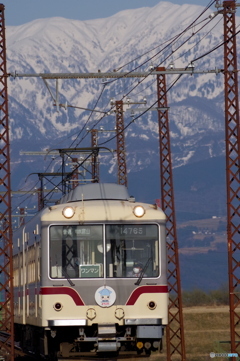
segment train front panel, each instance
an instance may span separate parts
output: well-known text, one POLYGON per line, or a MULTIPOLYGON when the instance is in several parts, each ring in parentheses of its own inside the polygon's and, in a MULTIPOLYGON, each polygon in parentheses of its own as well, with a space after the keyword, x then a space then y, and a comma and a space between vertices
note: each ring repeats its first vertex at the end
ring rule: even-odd
POLYGON ((74 349, 75 353, 87 351, 105 352, 122 350, 148 353, 160 347, 164 328, 167 323, 168 305, 168 298, 166 266, 165 217, 162 211, 155 206, 128 201, 106 200, 68 203, 67 207, 74 211, 70 219, 63 214, 67 206, 63 204, 48 208, 42 216, 42 279, 40 292, 41 300, 42 327, 51 332, 57 342, 60 354, 67 357, 74 349))

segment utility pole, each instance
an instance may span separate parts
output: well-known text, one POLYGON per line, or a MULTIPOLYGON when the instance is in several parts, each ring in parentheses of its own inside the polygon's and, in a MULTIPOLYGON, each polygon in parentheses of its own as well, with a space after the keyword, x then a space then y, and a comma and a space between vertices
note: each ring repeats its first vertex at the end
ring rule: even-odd
POLYGON ((0 164, 0 206, 0 220, 2 224, 2 228, 0 231, 0 273, 1 277, 0 282, 0 291, 1 295, 0 310, 2 317, 0 320, 0 330, 6 332, 7 336, 6 341, 0 340, 0 348, 2 352, 7 355, 8 360, 14 361, 14 325, 13 316, 14 312, 13 297, 13 271, 12 248, 12 233, 11 210, 11 196, 10 173, 10 149, 9 132, 8 109, 7 76, 6 55, 5 19, 4 16, 5 5, 0 4, 0 87, 0 164))
MULTIPOLYGON (((231 353, 236 353, 240 354, 240 295, 239 291, 240 279, 240 191, 240 136, 238 86, 237 46, 236 45, 236 31, 235 18, 236 6, 240 6, 234 1, 223 1, 224 32, 224 68, 225 90, 225 129, 226 151, 226 174, 227 196, 227 231, 228 253, 229 289, 230 317, 231 353)), ((236 357, 232 357, 231 360, 236 360, 236 357)))
MULTIPOLYGON (((168 117, 167 91, 166 86, 166 78, 165 74, 157 75, 157 90, 158 108, 159 134, 160 156, 160 168, 161 190, 162 208, 166 215, 167 219, 166 225, 167 247, 168 271, 168 284, 170 300, 169 303, 168 316, 169 318, 166 330, 167 360, 171 361, 174 354, 180 355, 182 361, 186 361, 183 323, 182 302, 180 276, 180 271, 178 251, 175 210, 171 154, 169 122, 168 117)), ((157 68, 158 71, 165 70, 165 68, 157 68)))

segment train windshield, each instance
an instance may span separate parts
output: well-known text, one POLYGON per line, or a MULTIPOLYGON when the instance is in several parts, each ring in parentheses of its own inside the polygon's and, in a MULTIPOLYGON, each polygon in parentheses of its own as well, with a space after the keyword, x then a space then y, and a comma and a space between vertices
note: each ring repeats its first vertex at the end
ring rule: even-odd
POLYGON ((103 271, 104 257, 103 251, 104 247, 103 242, 103 229, 102 225, 94 225, 82 226, 78 225, 62 226, 50 226, 50 260, 51 278, 96 278, 103 277, 103 271))
POLYGON ((105 225, 105 231, 103 225, 55 225, 50 227, 50 278, 100 278, 104 277, 113 278, 138 277, 159 277, 159 236, 158 225, 118 224, 105 225))
POLYGON ((107 255, 106 259, 107 267, 107 277, 119 278, 132 277, 155 277, 159 276, 159 242, 158 225, 145 225, 129 224, 127 225, 106 225, 106 237, 107 255))

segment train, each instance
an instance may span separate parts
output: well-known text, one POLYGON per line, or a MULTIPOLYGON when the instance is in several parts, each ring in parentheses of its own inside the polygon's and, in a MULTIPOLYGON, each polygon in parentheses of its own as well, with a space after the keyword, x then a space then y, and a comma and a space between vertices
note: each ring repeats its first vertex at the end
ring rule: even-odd
POLYGON ((94 356, 123 352, 140 354, 148 356, 153 352, 160 350, 165 328, 168 322, 168 300, 166 238, 166 215, 157 205, 138 202, 128 192, 125 186, 112 183, 92 183, 79 185, 65 195, 55 204, 46 207, 40 211, 13 234, 13 249, 14 325, 15 341, 23 350, 50 360, 56 360, 60 357, 75 357, 87 354, 94 356))

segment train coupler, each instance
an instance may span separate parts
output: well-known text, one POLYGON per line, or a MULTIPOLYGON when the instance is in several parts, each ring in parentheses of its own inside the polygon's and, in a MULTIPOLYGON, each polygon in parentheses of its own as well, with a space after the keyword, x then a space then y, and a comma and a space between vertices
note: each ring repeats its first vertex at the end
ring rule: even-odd
POLYGON ((121 346, 121 344, 117 341, 116 336, 116 328, 115 324, 99 324, 98 327, 98 341, 96 345, 97 349, 97 352, 114 352, 118 351, 121 346))

